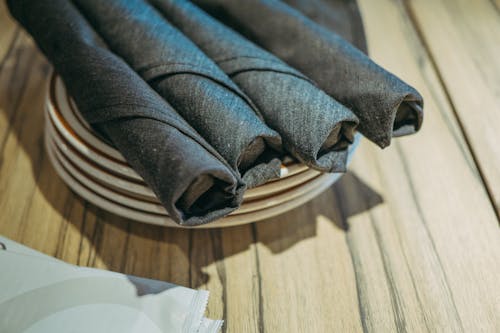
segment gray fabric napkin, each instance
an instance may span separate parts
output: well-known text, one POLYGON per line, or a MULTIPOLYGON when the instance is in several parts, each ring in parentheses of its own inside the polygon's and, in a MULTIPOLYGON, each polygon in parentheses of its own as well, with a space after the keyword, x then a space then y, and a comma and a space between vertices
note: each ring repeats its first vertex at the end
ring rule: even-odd
POLYGON ((180 224, 195 225, 209 222, 228 214, 239 206, 245 188, 238 175, 210 145, 124 62, 107 49, 90 26, 71 3, 65 0, 8 0, 8 4, 12 14, 32 35, 41 49, 61 76, 85 119, 110 139, 130 164, 144 179, 157 195, 172 218, 180 224))
POLYGON ((360 118, 359 131, 382 148, 390 145, 391 137, 414 133, 420 128, 423 116, 423 100, 417 91, 373 62, 362 52, 336 33, 316 23, 282 1, 274 0, 193 0, 208 12, 280 58, 316 82, 320 88, 353 111, 360 118))
POLYGON ((284 0, 282 1, 293 7, 312 20, 338 34, 365 53, 367 53, 367 44, 362 20, 356 0, 284 0))
POLYGON ((82 12, 115 53, 120 56, 184 117, 229 163, 234 169, 240 171, 246 184, 251 187, 261 184, 273 178, 279 177, 281 163, 275 150, 281 150, 281 140, 278 134, 265 125, 249 98, 231 81, 229 77, 192 42, 158 13, 155 8, 142 0, 73 0, 82 12))
POLYGON ((297 70, 293 69, 276 57, 260 48, 229 28, 214 19, 189 1, 183 0, 149 0, 153 5, 173 24, 197 45, 204 52, 249 96, 259 109, 267 125, 278 132, 283 139, 284 146, 294 157, 311 167, 322 171, 333 172, 345 171, 348 144, 352 142, 355 128, 358 122, 357 117, 348 109, 319 89, 297 70))

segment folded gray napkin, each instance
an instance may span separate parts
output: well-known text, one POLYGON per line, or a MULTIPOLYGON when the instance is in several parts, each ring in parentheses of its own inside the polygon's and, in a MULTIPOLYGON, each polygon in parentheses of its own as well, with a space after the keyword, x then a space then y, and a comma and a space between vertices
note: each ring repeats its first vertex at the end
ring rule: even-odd
POLYGON ((155 8, 142 0, 73 0, 113 51, 120 56, 156 90, 192 126, 223 156, 234 169, 240 171, 246 184, 251 187, 261 184, 273 178, 279 177, 281 163, 275 150, 281 150, 281 140, 278 134, 265 125, 249 98, 234 84, 229 77, 192 42, 158 13, 155 8))
POLYGON ((281 0, 293 7, 312 20, 321 25, 333 31, 341 36, 349 42, 367 54, 367 44, 362 20, 356 0, 281 0))
POLYGON ((181 225, 196 225, 212 221, 229 213, 239 206, 245 188, 238 175, 210 145, 124 62, 107 49, 84 18, 70 2, 65 0, 7 0, 11 13, 32 35, 41 49, 61 76, 85 119, 110 139, 131 165, 154 191, 172 218, 181 225))
POLYGON ((173 24, 197 45, 204 52, 249 96, 259 109, 266 123, 281 135, 284 147, 296 158, 311 167, 322 171, 333 172, 345 171, 348 144, 352 142, 358 119, 352 112, 319 89, 297 70, 293 69, 276 57, 260 48, 229 28, 214 19, 189 1, 183 0, 149 0, 153 5, 173 24))
POLYGON ((353 111, 360 118, 359 130, 365 136, 382 147, 389 145, 392 136, 406 135, 417 131, 421 126, 423 115, 422 109, 423 100, 417 91, 370 60, 367 56, 336 33, 313 21, 285 3, 277 0, 192 0, 197 4, 214 16, 277 56, 316 82, 320 88, 353 111))

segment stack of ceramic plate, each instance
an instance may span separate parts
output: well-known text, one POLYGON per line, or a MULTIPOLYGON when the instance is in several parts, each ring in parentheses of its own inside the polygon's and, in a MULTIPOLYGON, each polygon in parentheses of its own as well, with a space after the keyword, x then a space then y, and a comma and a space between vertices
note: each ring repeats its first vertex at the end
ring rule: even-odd
MULTIPOLYGON (((95 205, 119 215, 143 222, 178 227, 180 226, 172 221, 152 191, 143 180, 126 162, 120 153, 94 131, 89 126, 83 119, 68 94, 61 79, 53 75, 49 84, 46 105, 46 127, 45 136, 46 146, 51 162, 58 173, 72 190, 95 205)), ((222 227, 252 222, 277 215, 300 205, 316 196, 332 184, 341 174, 323 174, 291 160, 282 165, 280 178, 246 191, 242 206, 227 217, 199 227, 222 227)), ((350 157, 359 139, 359 134, 350 152, 350 157)))

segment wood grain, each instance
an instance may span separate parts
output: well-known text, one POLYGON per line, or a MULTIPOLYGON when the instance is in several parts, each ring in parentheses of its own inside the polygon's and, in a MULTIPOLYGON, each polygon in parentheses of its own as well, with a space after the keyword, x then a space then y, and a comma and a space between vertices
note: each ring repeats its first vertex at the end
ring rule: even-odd
MULTIPOLYGON (((43 149, 43 102, 49 66, 26 34, 7 16, 4 2, 0 1, 0 64, 0 234, 71 263, 108 269, 166 281, 190 287, 211 290, 207 316, 226 319, 225 332, 500 332, 500 296, 498 278, 500 271, 500 247, 498 222, 490 196, 496 178, 486 171, 495 164, 485 162, 481 155, 497 148, 477 149, 478 141, 470 137, 478 130, 465 124, 474 123, 456 106, 475 93, 487 101, 492 90, 464 85, 462 94, 451 91, 461 87, 446 75, 443 63, 432 49, 432 31, 420 25, 424 10, 442 10, 443 2, 380 0, 361 0, 361 6, 371 53, 375 60, 416 87, 425 97, 426 113, 423 129, 418 135, 395 140, 392 146, 382 151, 369 142, 362 142, 349 172, 327 191, 307 204, 284 214, 256 224, 214 230, 179 230, 139 224, 103 211, 75 196, 54 172, 43 149)), ((458 39, 458 27, 472 19, 460 8, 461 14, 443 13, 443 30, 458 39)), ((498 61, 487 55, 476 55, 486 64, 498 61)), ((454 56, 461 62, 473 56, 470 52, 454 56)), ((444 33, 433 22, 435 35, 444 33)), ((494 130, 498 123, 483 124, 494 130)), ((471 70, 467 75, 484 75, 471 70)))
POLYGON ((454 1, 444 0, 421 0, 417 1, 407 1, 411 16, 419 28, 425 46, 430 53, 452 105, 459 118, 461 126, 464 130, 473 154, 477 161, 497 210, 500 215, 500 147, 498 143, 500 139, 500 13, 494 2, 487 0, 458 0, 454 1))

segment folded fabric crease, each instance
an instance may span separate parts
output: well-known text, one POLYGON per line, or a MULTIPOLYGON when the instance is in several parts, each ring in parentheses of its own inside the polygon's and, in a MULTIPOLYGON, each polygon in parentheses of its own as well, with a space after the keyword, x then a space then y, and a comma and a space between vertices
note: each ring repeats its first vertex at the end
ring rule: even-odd
POLYGON ((191 225, 206 223, 224 216, 239 207, 246 186, 215 149, 211 146, 122 60, 114 55, 70 2, 63 0, 13 0, 7 2, 11 12, 35 38, 38 45, 52 63, 65 82, 83 117, 109 138, 129 163, 143 178, 156 194, 172 218, 180 224, 191 225), (203 187, 193 187, 195 179, 205 179, 203 187))
POLYGON ((148 83, 222 155, 235 170, 240 172, 247 185, 260 185, 246 173, 250 168, 264 168, 263 173, 268 175, 264 181, 279 177, 280 168, 279 155, 281 148, 281 138, 277 133, 266 126, 252 102, 222 70, 193 43, 159 14, 152 6, 141 0, 118 0, 110 1, 88 0, 76 0, 74 1, 114 52, 125 59, 148 83), (260 155, 276 151, 274 159, 263 161, 260 155), (225 135, 227 130, 231 130, 233 135, 225 135))
POLYGON ((284 161, 290 156, 311 168, 324 172, 345 172, 350 148, 357 131, 382 148, 391 144, 391 138, 418 132, 423 122, 423 100, 418 91, 371 60, 368 55, 361 17, 355 0, 6 0, 11 13, 27 30, 63 80, 81 115, 99 135, 111 143, 152 190, 175 222, 189 226, 211 222, 229 214, 241 205, 245 190, 279 178, 284 161))
MULTIPOLYGON (((330 29, 319 9, 329 5, 322 5, 317 1, 306 3, 299 1, 289 1, 303 10, 309 10, 309 14, 316 19, 323 21, 323 25, 316 23, 296 9, 279 0, 192 0, 198 5, 222 22, 230 26, 260 46, 272 53, 316 82, 321 89, 353 111, 359 118, 359 130, 363 135, 383 148, 389 145, 392 137, 410 134, 419 130, 423 119, 423 99, 416 90, 376 64, 365 54, 334 31, 330 29), (394 119, 403 119, 403 121, 394 123, 394 119)), ((364 40, 351 31, 343 31, 352 38, 356 38, 363 48, 364 40)), ((355 13, 346 7, 345 12, 350 13, 356 19, 355 13)), ((350 6, 347 0, 344 5, 350 6)))
POLYGON ((306 76, 214 19, 190 2, 183 0, 149 0, 165 17, 188 37, 218 65, 253 101, 259 109, 266 123, 281 135, 285 149, 299 160, 311 167, 322 171, 335 172, 345 171, 347 145, 352 142, 355 129, 358 123, 357 117, 349 110, 315 86, 306 76))

